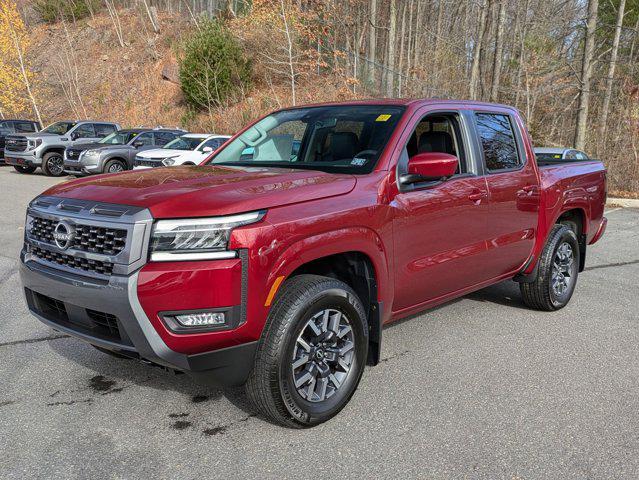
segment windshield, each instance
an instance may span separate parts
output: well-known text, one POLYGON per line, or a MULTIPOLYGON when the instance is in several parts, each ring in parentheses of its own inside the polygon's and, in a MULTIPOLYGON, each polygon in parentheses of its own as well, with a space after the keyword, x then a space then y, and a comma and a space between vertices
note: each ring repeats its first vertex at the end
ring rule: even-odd
POLYGON ((341 105, 303 108, 277 112, 263 119, 248 129, 211 159, 208 163, 213 164, 249 166, 269 166, 320 170, 330 172, 357 173, 369 173, 374 167, 403 112, 405 107, 378 105, 341 105))
POLYGON ((52 124, 45 128, 42 132, 60 135, 66 134, 68 131, 76 125, 76 123, 66 122, 57 122, 52 124))
POLYGON ((140 132, 134 132, 118 131, 110 134, 97 142, 99 143, 113 145, 120 145, 127 144, 134 138, 139 135, 140 132))
POLYGON ((192 137, 182 136, 173 140, 162 147, 164 149, 187 150, 195 150, 199 144, 203 142, 206 137, 192 137))

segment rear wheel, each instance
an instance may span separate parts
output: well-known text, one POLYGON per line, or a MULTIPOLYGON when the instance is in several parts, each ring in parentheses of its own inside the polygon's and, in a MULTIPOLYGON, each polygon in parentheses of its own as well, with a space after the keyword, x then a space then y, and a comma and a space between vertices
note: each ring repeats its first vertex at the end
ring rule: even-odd
POLYGON ((347 404, 357 387, 365 366, 368 346, 366 317, 363 305, 353 290, 343 282, 331 278, 312 275, 298 275, 285 283, 271 312, 257 350, 254 367, 247 382, 247 392, 250 399, 260 412, 277 423, 291 427, 310 427, 326 421, 334 416, 347 404))
POLYGON ((532 308, 549 311, 557 310, 567 305, 575 289, 579 268, 579 245, 574 231, 570 226, 562 225, 555 225, 552 230, 540 257, 537 274, 534 283, 520 283, 520 288, 525 304, 532 308))
POLYGON ((57 152, 50 152, 45 154, 43 158, 42 169, 46 176, 58 177, 64 175, 64 162, 62 154, 57 152))
POLYGON ((14 168, 17 172, 24 174, 29 174, 33 173, 36 169, 38 167, 30 166, 21 166, 15 165, 14 168))
POLYGON ((111 160, 106 163, 106 164, 104 168, 104 172, 107 173, 118 173, 126 170, 126 166, 122 161, 118 160, 111 160))

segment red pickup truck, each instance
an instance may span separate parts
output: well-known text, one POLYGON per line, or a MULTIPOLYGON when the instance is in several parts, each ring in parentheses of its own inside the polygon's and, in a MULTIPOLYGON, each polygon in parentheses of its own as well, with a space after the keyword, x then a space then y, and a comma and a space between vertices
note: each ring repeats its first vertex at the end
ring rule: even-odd
POLYGON ((186 373, 203 382, 224 385, 246 384, 248 395, 262 414, 289 427, 311 426, 328 420, 343 408, 355 391, 365 366, 379 362, 383 325, 508 278, 519 282, 525 304, 547 312, 565 306, 573 294, 578 274, 584 267, 587 248, 605 233, 606 172, 600 161, 536 162, 530 138, 517 110, 503 105, 447 100, 383 100, 306 106, 273 112, 237 134, 199 166, 171 167, 78 179, 51 188, 28 205, 21 273, 29 310, 47 325, 85 340, 104 351, 186 373))

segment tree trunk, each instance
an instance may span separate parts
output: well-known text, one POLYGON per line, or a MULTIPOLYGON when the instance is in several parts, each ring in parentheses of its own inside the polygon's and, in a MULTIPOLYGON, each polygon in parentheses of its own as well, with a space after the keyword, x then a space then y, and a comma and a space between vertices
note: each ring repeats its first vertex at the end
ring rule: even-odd
POLYGON ((474 100, 478 99, 479 76, 480 70, 480 63, 482 44, 484 33, 486 28, 488 8, 488 4, 482 4, 479 6, 480 10, 479 26, 473 52, 473 56, 471 68, 470 85, 470 98, 474 100))
POLYGON ((370 9, 370 23, 368 53, 368 77, 371 84, 375 84, 375 76, 376 44, 377 32, 373 24, 377 24, 377 0, 371 0, 370 9))
POLYGON ((606 87, 603 102, 602 111, 600 119, 600 133, 598 146, 601 146, 605 147, 606 141, 607 120, 608 116, 612 91, 617 59, 625 8, 626 0, 620 0, 613 43, 606 82, 606 87))
POLYGON ((396 32, 397 2, 397 0, 390 0, 390 22, 388 40, 388 45, 386 67, 387 78, 386 83, 386 96, 390 97, 394 96, 394 74, 395 62, 396 32))
POLYGON ((590 86, 592 74, 592 66, 595 47, 595 33, 597 21, 598 7, 598 0, 589 0, 588 5, 588 9, 587 26, 585 36, 579 97, 579 103, 575 130, 574 145, 576 149, 584 150, 585 146, 589 104, 590 86))
POLYGON ((495 48, 493 66, 493 72, 490 99, 491 102, 497 102, 499 92, 500 78, 502 65, 503 47, 503 32, 506 16, 506 6, 503 0, 499 4, 499 9, 498 18, 495 35, 495 48))

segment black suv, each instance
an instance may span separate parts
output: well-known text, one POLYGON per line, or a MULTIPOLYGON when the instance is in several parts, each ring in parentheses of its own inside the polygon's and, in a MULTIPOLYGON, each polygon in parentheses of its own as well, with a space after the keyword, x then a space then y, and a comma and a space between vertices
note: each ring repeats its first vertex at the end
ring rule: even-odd
POLYGON ((11 134, 32 133, 40 130, 41 126, 38 122, 30 120, 10 119, 0 120, 0 159, 4 160, 4 155, 5 137, 11 134))
POLYGON ((103 173, 115 173, 132 169, 135 156, 141 151, 149 149, 160 148, 186 132, 182 130, 159 128, 152 129, 148 128, 120 129, 95 143, 78 144, 67 147, 64 156, 64 170, 67 174, 79 176, 103 173))

